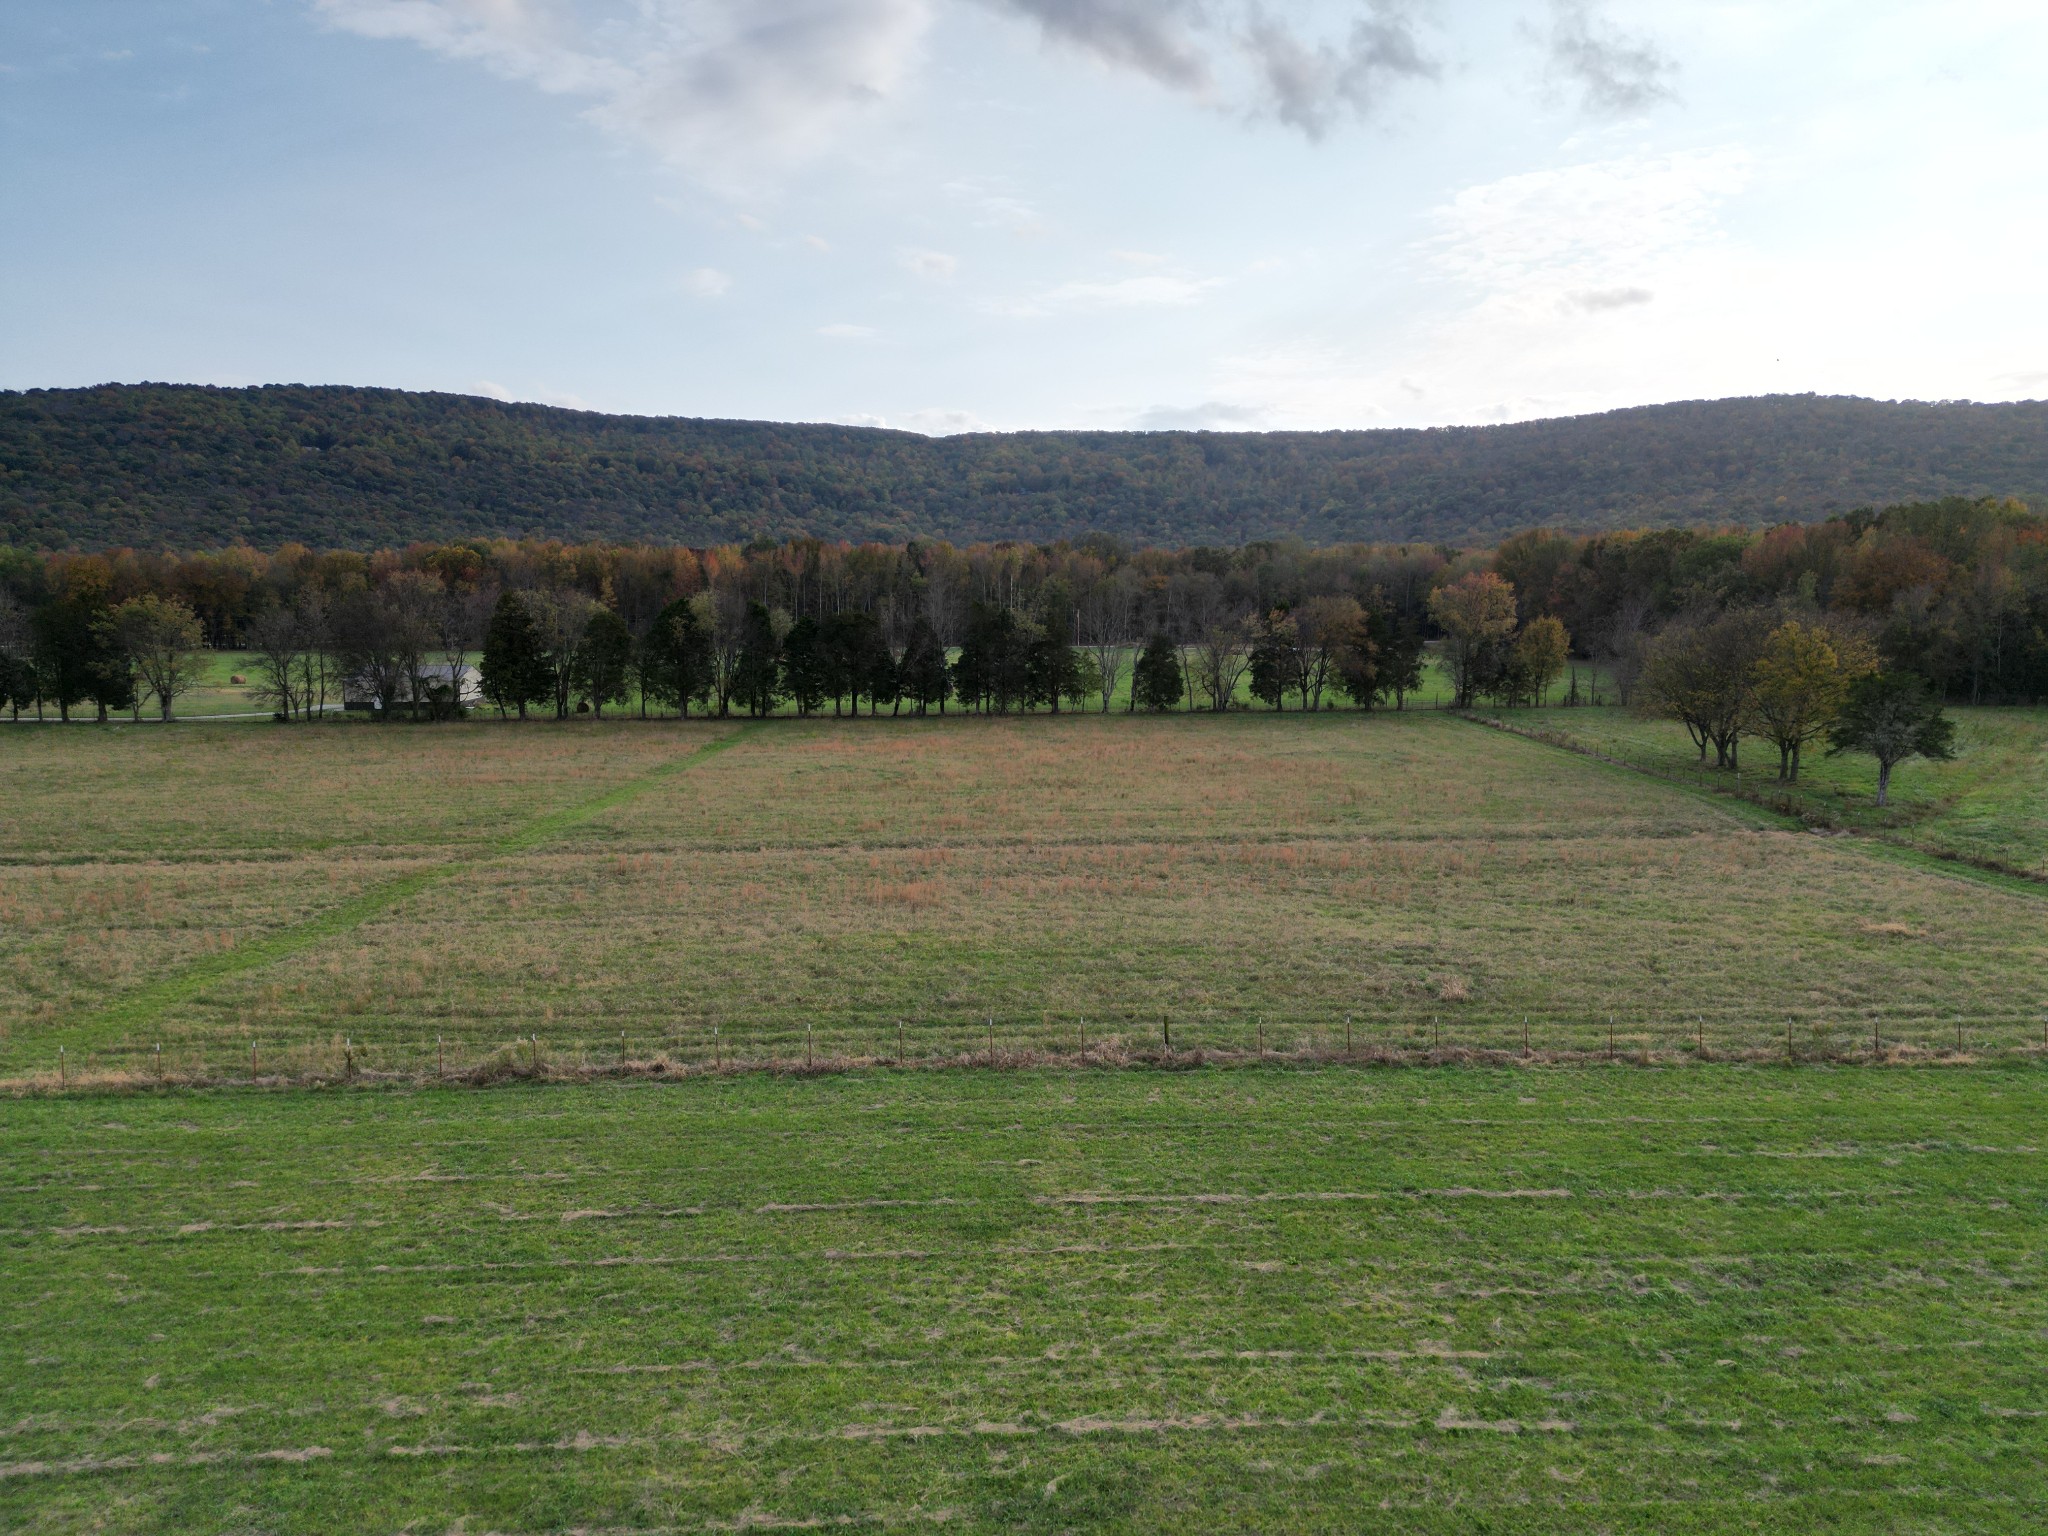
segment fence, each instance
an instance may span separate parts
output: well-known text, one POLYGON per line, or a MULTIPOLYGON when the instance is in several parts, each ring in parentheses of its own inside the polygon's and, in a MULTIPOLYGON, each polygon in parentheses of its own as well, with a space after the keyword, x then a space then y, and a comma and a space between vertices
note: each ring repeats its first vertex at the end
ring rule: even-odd
POLYGON ((660 1030, 560 1037, 536 1032, 510 1037, 335 1034, 321 1039, 223 1035, 51 1050, 48 1059, 24 1070, 22 1043, 10 1052, 16 1090, 100 1083, 415 1081, 756 1071, 842 1070, 863 1066, 919 1068, 1002 1065, 1137 1065, 1505 1062, 1674 1062, 1735 1059, 1803 1063, 2020 1060, 2048 1056, 2048 1015, 1898 1012, 1887 1016, 1790 1012, 1778 1020, 1710 1014, 1590 1017, 1556 1012, 1479 1016, 1448 1009, 1434 1014, 1094 1016, 1062 1013, 913 1019, 843 1014, 806 1019, 683 1023, 660 1030))

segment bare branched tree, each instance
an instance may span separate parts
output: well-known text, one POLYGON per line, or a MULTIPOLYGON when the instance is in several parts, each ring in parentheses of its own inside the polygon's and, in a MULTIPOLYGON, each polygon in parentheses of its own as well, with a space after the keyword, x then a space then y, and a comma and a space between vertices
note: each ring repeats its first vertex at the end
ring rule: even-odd
POLYGON ((1096 663, 1100 681, 1101 709, 1106 713, 1126 671, 1135 641, 1135 618, 1138 604, 1136 576, 1129 568, 1122 568, 1095 581, 1082 592, 1076 610, 1080 643, 1090 651, 1096 663))

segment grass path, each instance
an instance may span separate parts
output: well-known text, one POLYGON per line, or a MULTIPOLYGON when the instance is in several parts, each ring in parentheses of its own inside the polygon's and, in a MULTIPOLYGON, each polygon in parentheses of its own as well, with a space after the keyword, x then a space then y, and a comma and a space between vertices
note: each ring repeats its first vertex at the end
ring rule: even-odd
POLYGON ((113 1032, 141 1029, 171 1005, 194 998, 209 985, 274 963, 347 932, 434 885, 497 858, 525 852, 639 796, 729 747, 748 731, 744 726, 584 801, 543 814, 471 852, 376 885, 329 910, 226 951, 204 957, 121 996, 48 1041, 48 1045, 76 1048, 95 1043, 113 1032))

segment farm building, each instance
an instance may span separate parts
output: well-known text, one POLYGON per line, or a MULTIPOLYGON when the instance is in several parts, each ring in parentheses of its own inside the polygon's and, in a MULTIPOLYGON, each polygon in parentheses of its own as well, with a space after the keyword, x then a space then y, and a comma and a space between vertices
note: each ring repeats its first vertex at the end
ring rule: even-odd
MULTIPOLYGON (((444 704, 454 701, 467 710, 483 702, 478 669, 467 664, 434 663, 422 665, 417 671, 421 701, 444 704)), ((409 708, 413 702, 413 678, 403 670, 382 676, 374 669, 364 669, 343 679, 343 701, 345 710, 377 712, 387 676, 389 701, 394 708, 409 708)))

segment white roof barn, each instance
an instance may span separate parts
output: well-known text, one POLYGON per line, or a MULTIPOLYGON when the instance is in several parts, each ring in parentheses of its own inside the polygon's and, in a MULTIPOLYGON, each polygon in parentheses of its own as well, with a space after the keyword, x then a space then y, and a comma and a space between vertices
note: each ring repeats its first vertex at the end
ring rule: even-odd
MULTIPOLYGON (((424 699, 431 700, 454 684, 456 701, 464 707, 474 706, 483 702, 478 669, 467 664, 431 663, 418 668, 424 699)), ((372 710, 378 706, 378 679, 373 672, 366 670, 345 677, 342 686, 344 708, 372 710)), ((396 705, 409 705, 413 702, 409 677, 400 673, 391 691, 391 702, 396 705)))

